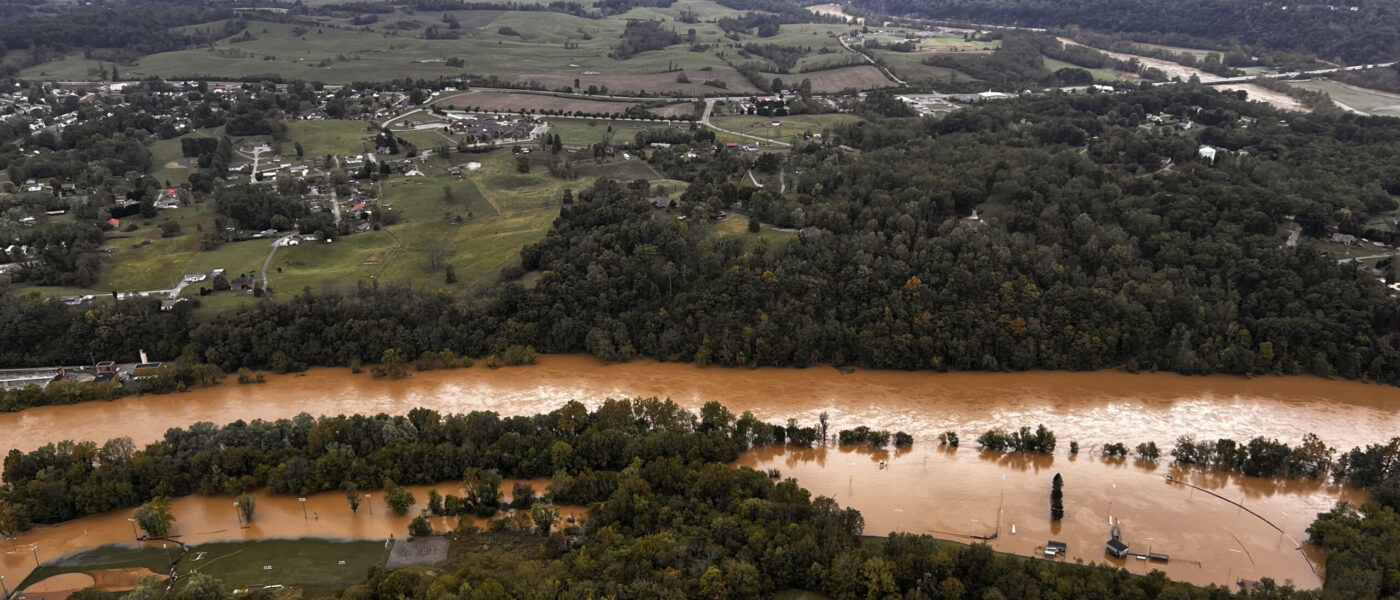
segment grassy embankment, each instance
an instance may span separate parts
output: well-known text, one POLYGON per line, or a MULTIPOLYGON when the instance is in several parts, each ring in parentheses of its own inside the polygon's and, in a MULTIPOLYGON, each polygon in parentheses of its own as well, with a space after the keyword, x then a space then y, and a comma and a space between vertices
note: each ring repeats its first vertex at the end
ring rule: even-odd
MULTIPOLYGON (((232 543, 213 543, 194 546, 182 556, 173 547, 171 557, 180 557, 174 567, 183 575, 192 570, 218 578, 229 589, 276 585, 302 588, 304 597, 316 597, 364 581, 371 566, 382 565, 388 553, 382 541, 337 541, 313 539, 273 540, 232 543)), ((20 589, 54 575, 109 569, 145 568, 160 574, 168 572, 167 554, 158 543, 148 543, 139 548, 113 545, 98 547, 45 564, 37 569, 19 585, 20 589)), ((173 591, 178 592, 184 583, 177 583, 173 591)))

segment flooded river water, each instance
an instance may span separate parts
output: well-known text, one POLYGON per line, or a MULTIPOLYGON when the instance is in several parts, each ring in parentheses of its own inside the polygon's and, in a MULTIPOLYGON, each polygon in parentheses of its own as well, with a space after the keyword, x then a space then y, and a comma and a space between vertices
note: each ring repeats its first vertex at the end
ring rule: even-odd
MULTIPOLYGON (((1131 553, 1167 553, 1171 562, 1116 561, 1137 572, 1159 567, 1172 577, 1203 584, 1272 577, 1306 587, 1319 586, 1320 578, 1299 546, 1314 515, 1341 500, 1364 500, 1360 491, 1316 482, 1278 482, 1134 461, 1109 461, 1096 456, 1100 443, 1154 441, 1169 448, 1176 436, 1190 432, 1203 439, 1271 436, 1293 444, 1310 431, 1338 449, 1387 440, 1400 430, 1400 389, 1306 377, 1190 377, 1162 374, 1032 372, 947 374, 858 370, 847 375, 830 368, 741 370, 640 362, 606 366, 584 356, 547 356, 534 367, 425 372, 400 381, 377 380, 342 369, 315 369, 304 375, 273 376, 262 385, 224 384, 185 393, 36 409, 0 415, 6 448, 28 450, 61 439, 98 440, 129 435, 140 445, 160 438, 166 429, 196 422, 285 418, 298 414, 403 413, 419 405, 445 412, 492 410, 507 415, 544 413, 573 398, 594 407, 607 397, 661 396, 693 409, 712 399, 767 420, 814 424, 822 410, 830 414, 833 431, 860 425, 910 432, 917 440, 911 451, 892 452, 836 448, 750 452, 739 463, 778 469, 812 491, 863 511, 870 535, 909 530, 962 541, 996 532, 995 549, 1029 555, 1051 539, 1069 543, 1069 559, 1103 562, 1110 517, 1120 524, 1131 553), (979 452, 971 440, 987 428, 1047 424, 1060 438, 1056 455, 1031 457, 979 452), (1066 518, 1053 526, 1048 519, 1050 480, 1056 472, 1064 476, 1066 518), (957 430, 966 442, 957 450, 939 448, 934 437, 943 430, 957 430), (1082 444, 1078 458, 1066 454, 1071 439, 1082 444), (1165 481, 1166 474, 1212 492, 1165 481)), ((297 498, 261 497, 253 528, 238 529, 231 497, 197 497, 176 501, 177 528, 192 541, 303 536, 378 538, 406 532, 407 518, 386 518, 379 499, 374 514, 351 515, 342 493, 333 492, 308 498, 307 506, 322 518, 303 520, 297 498)), ((91 546, 133 539, 126 510, 23 533, 3 557, 0 574, 15 583, 34 566, 33 543, 42 562, 91 546)))

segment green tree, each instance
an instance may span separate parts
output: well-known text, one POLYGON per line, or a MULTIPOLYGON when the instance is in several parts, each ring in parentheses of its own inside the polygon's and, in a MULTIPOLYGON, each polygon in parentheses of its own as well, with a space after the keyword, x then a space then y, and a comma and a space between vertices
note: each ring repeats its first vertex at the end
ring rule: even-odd
POLYGON ((1064 515, 1063 502, 1063 493, 1062 489, 1063 485, 1063 480, 1060 474, 1056 473, 1052 480, 1051 503, 1051 517, 1052 521, 1058 521, 1062 519, 1064 515))
POLYGON ((296 155, 299 159, 304 157, 304 150, 301 143, 298 141, 294 142, 294 146, 296 155))
POLYGON ((385 377, 397 379, 407 376, 406 359, 402 351, 396 348, 388 348, 383 352, 378 373, 385 377))
POLYGON ((410 537, 425 537, 433 534, 433 529, 431 524, 427 518, 420 514, 411 521, 408 530, 410 537))
POLYGON ((537 534, 548 536, 553 525, 559 519, 559 511, 555 506, 541 502, 530 507, 530 516, 535 526, 537 534))
POLYGON ((172 500, 168 497, 157 497, 142 505, 133 511, 133 516, 136 520, 138 525, 146 532, 148 537, 164 537, 168 535, 175 519, 172 513, 172 500))
POLYGON ((415 499, 412 493, 390 480, 386 480, 384 487, 386 503, 393 512, 399 515, 405 515, 414 503, 415 499))
POLYGON ((247 494, 242 494, 237 497, 235 502, 237 506, 238 511, 242 518, 244 523, 251 523, 255 512, 256 500, 254 496, 247 494))
POLYGON ((226 586, 219 580, 209 575, 202 573, 196 573, 186 580, 185 586, 177 596, 178 600, 228 600, 231 596, 226 586))
POLYGON ((352 483, 346 483, 344 490, 345 494, 353 514, 358 512, 357 511, 361 501, 361 496, 358 489, 352 483))

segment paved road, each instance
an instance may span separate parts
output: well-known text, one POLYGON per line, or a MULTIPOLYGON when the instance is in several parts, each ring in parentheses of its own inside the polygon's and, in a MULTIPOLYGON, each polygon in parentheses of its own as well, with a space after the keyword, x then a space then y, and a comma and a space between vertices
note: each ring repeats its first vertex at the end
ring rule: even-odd
POLYGON ((847 41, 844 36, 838 36, 838 39, 845 49, 858 55, 865 59, 870 64, 877 67, 885 76, 902 86, 907 85, 907 83, 899 78, 891 71, 873 59, 873 58, 862 51, 854 49, 847 41))
POLYGON ((705 110, 700 123, 714 130, 756 140, 762 142, 766 142, 790 148, 791 144, 777 140, 755 136, 725 129, 715 126, 710 119, 714 105, 718 98, 712 98, 706 100, 705 110))

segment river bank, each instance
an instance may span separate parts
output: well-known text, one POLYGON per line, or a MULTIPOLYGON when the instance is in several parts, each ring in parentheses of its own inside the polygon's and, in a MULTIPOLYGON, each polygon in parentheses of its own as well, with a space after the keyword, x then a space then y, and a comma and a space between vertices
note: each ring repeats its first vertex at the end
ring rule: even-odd
MULTIPOLYGON (((1341 450, 1386 440, 1400 430, 1400 388, 1304 377, 1200 377, 1112 372, 941 373, 856 370, 846 375, 832 368, 746 370, 651 362, 604 365, 587 356, 545 356, 533 367, 429 371, 396 381, 330 368, 270 378, 259 385, 222 384, 178 394, 124 398, 109 402, 43 407, 0 416, 9 447, 27 451, 61 439, 97 440, 129 435, 139 446, 161 438, 166 429, 196 422, 289 418, 297 414, 406 413, 417 406, 453 413, 487 410, 510 416, 549 412, 574 399, 594 408, 604 399, 659 395, 695 412, 707 401, 720 401, 736 414, 748 410, 764 421, 813 425, 824 411, 834 431, 860 425, 913 433, 914 448, 889 451, 853 447, 767 450, 743 454, 737 464, 782 471, 815 494, 829 496, 864 513, 869 535, 906 530, 959 541, 996 532, 995 549, 1029 556, 1051 539, 1070 542, 1069 559, 1103 562, 1110 517, 1121 525, 1132 552, 1168 553, 1171 563, 1120 562, 1136 572, 1159 567, 1175 578, 1201 584, 1270 577, 1316 588, 1321 578, 1298 547, 1315 515, 1341 500, 1361 502, 1365 493, 1352 488, 1302 480, 1275 481, 1133 460, 1099 458, 1097 447, 1109 442, 1170 444, 1180 434, 1244 440, 1260 434, 1294 443, 1308 432, 1341 450), (1055 455, 1020 455, 978 451, 970 440, 983 430, 1044 423, 1056 432, 1061 443, 1055 455), (1048 517, 1049 479, 1057 472, 1066 478, 1066 520, 1054 525, 1048 517), (935 436, 945 430, 959 431, 968 442, 960 449, 939 448, 935 436), (1219 495, 1165 483, 1166 474, 1219 495), (1078 440, 1083 453, 1069 457, 1064 448, 1078 440), (1258 517, 1221 498, 1243 502, 1258 517)), ((60 524, 65 534, 49 541, 19 539, 18 553, 4 554, 6 570, 34 560, 24 543, 38 543, 41 561, 131 534, 127 514, 119 511, 60 524)), ((381 537, 406 530, 407 520, 335 525, 294 520, 301 508, 294 498, 270 497, 259 500, 259 515, 272 510, 277 536, 381 537)), ((258 531, 236 530, 231 499, 195 501, 180 520, 208 539, 245 539, 258 531)), ((308 499, 309 510, 327 515, 349 512, 343 495, 331 492, 308 499)))

